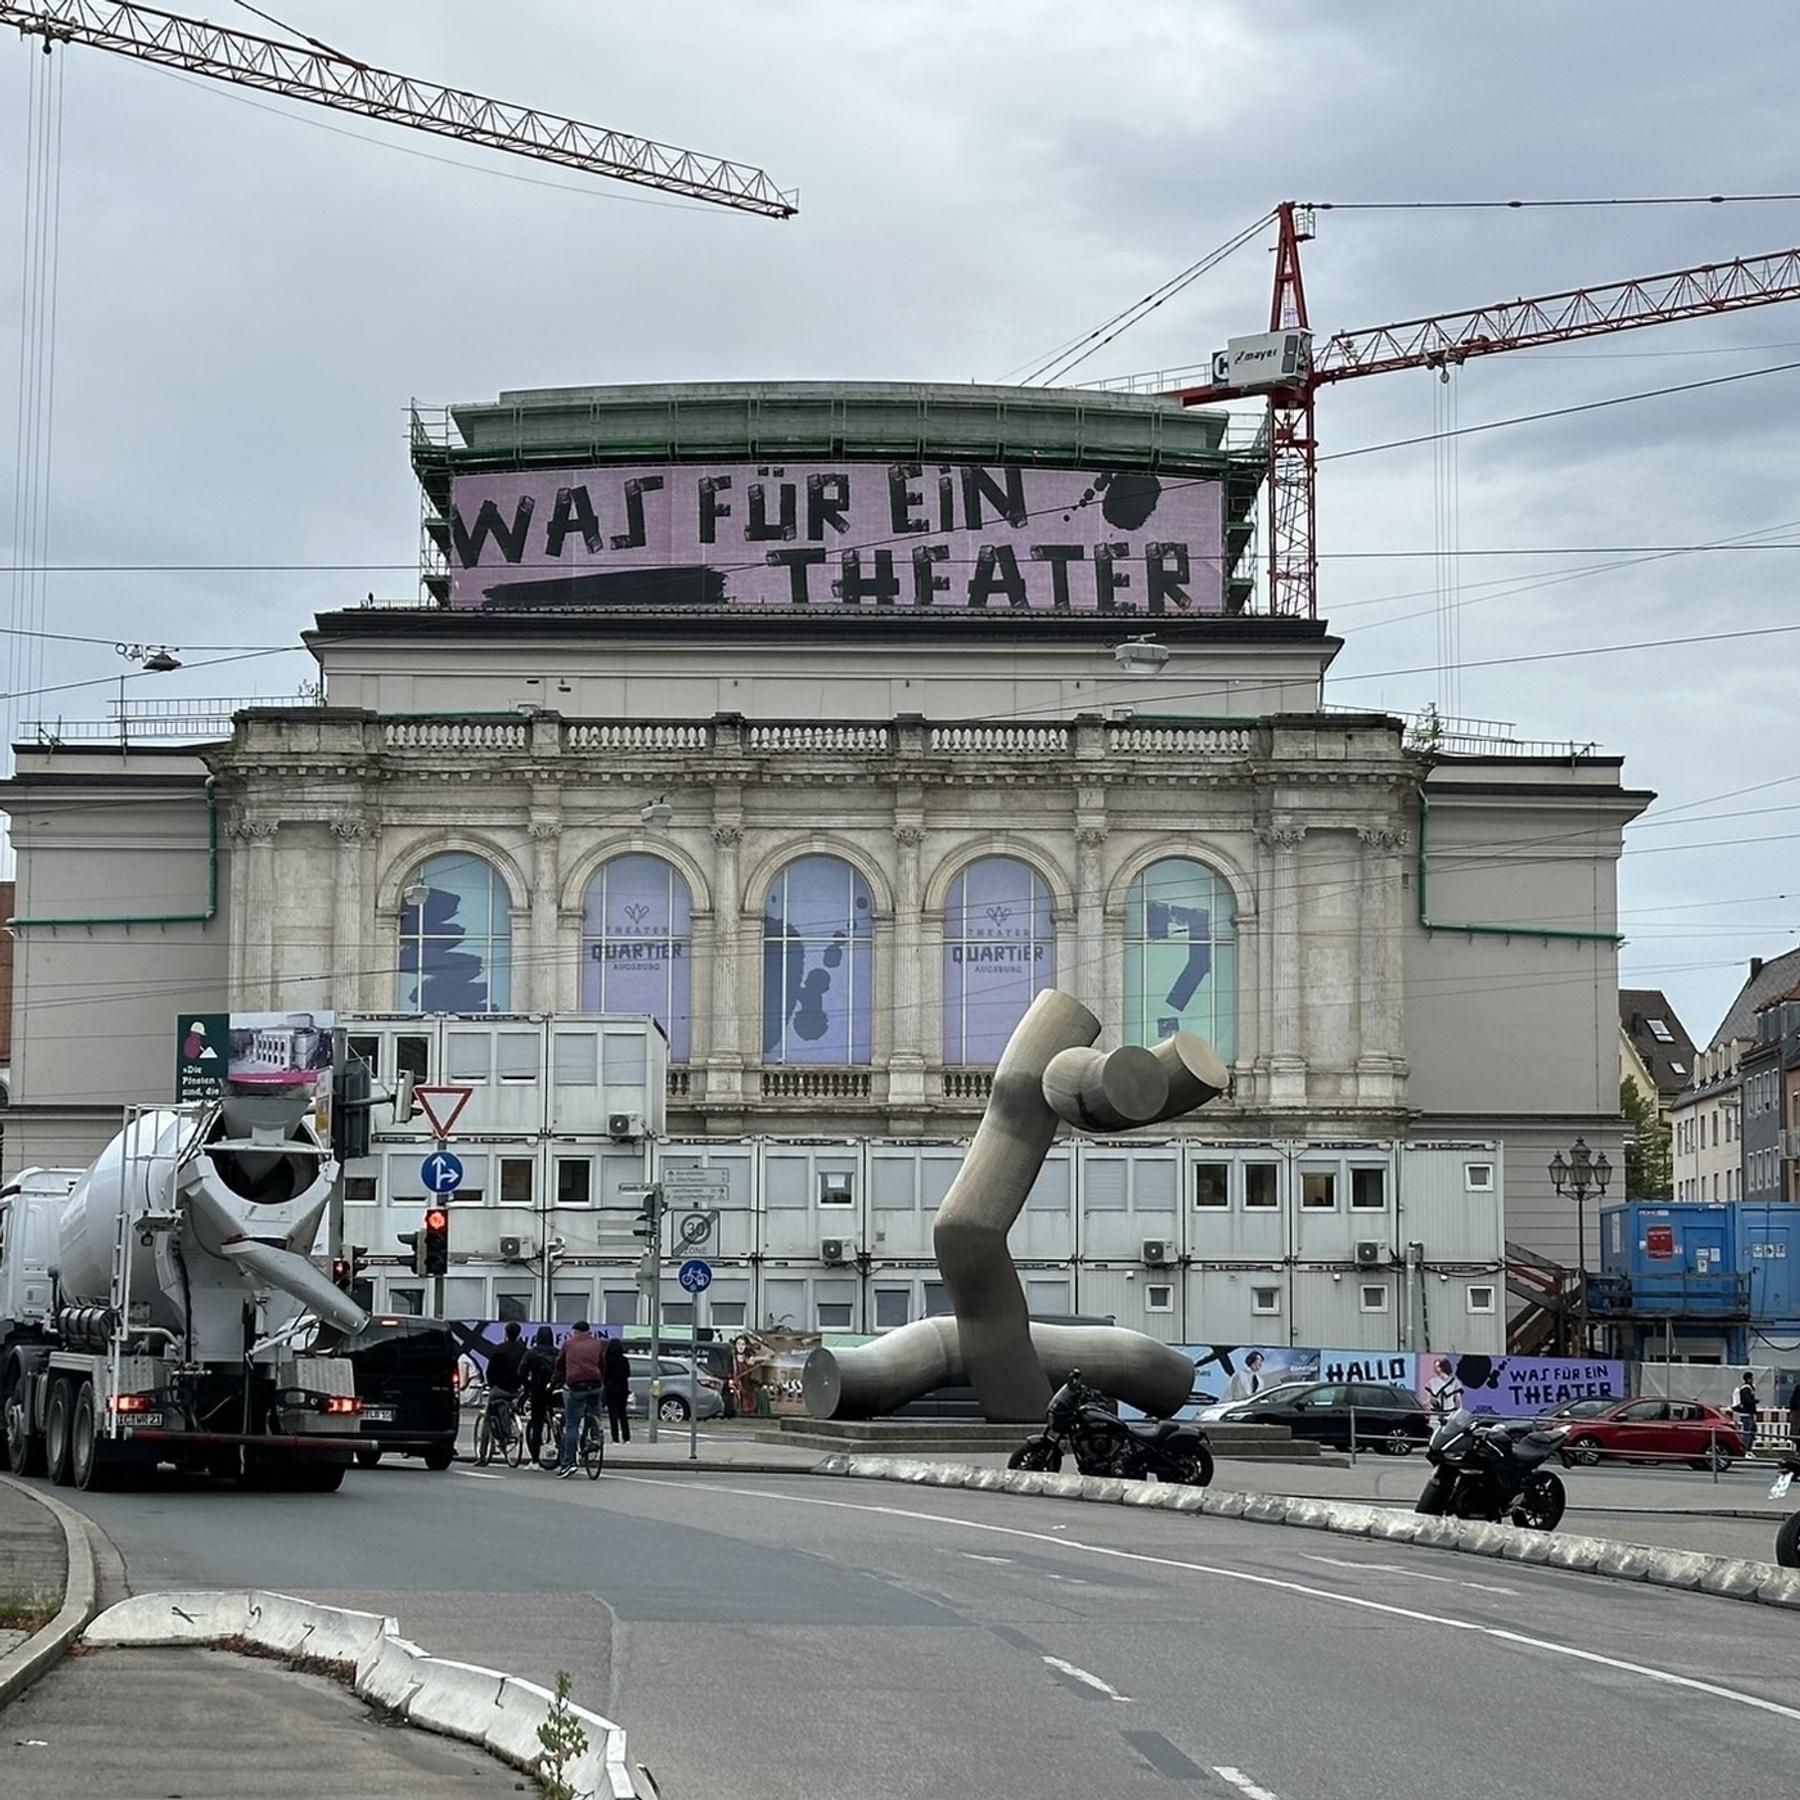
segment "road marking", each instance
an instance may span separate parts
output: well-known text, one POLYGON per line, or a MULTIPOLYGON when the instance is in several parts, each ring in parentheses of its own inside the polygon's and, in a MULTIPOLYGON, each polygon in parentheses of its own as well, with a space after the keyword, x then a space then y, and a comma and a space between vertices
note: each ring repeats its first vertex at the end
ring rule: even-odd
POLYGON ((1224 1766, 1215 1766, 1214 1773, 1238 1789, 1251 1800, 1277 1800, 1274 1795, 1251 1779, 1242 1771, 1234 1767, 1224 1766))
MULTIPOLYGON (((706 1492, 851 1511, 934 1524, 1051 1545, 1113 1559, 1204 1575, 1245 1585, 1285 1592, 1331 1604, 1467 1633, 1644 1678, 1654 1682, 1699 1693, 1800 1724, 1800 1709, 1701 1679, 1520 1632, 1320 1588, 1299 1581, 1053 1536, 1045 1532, 890 1506, 760 1490, 708 1486, 706 1492)), ((618 1476, 615 1480, 679 1489, 688 1487, 684 1482, 640 1476, 618 1476)))
POLYGON ((1061 1658, 1046 1654, 1041 1659, 1047 1666, 1119 1703, 1128 1704, 1134 1703, 1099 1677, 1061 1658))
POLYGON ((468 1478, 492 1480, 500 1480, 504 1478, 499 1473, 463 1468, 456 1465, 455 1472, 468 1478))
POLYGON ((963 1551, 958 1553, 962 1558, 987 1564, 1002 1565, 1011 1565, 1013 1558, 994 1556, 963 1551))
POLYGON ((1302 1553, 1305 1560, 1346 1570, 1373 1571, 1424 1581, 1464 1587, 1478 1591, 1516 1597, 1518 1590, 1503 1585, 1483 1583, 1407 1569, 1397 1565, 1362 1560, 1337 1558, 1309 1553, 1302 1553))

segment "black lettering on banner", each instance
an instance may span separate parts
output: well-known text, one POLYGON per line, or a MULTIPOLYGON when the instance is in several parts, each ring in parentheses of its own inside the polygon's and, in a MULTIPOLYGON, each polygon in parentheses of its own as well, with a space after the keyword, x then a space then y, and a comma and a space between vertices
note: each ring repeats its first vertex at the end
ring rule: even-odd
POLYGON ((955 492, 954 471, 948 467, 940 467, 937 482, 938 516, 938 529, 943 532, 949 532, 955 529, 955 511, 954 506, 955 492))
POLYGON ((518 500, 510 529, 505 523, 494 501, 488 499, 481 502, 472 528, 466 527, 460 509, 452 515, 453 548, 462 567, 469 568, 479 564, 487 540, 491 537, 507 563, 517 565, 523 554, 535 503, 529 495, 518 500))
POLYGON ((707 475, 700 478, 698 486, 699 538, 702 543, 709 544, 716 542, 717 521, 731 516, 732 507, 720 501, 719 494, 731 488, 732 478, 728 475, 707 475))
POLYGON ((972 531, 983 527, 982 499, 986 499, 998 515, 1016 529, 1023 528, 1028 516, 1023 487, 1023 470, 1018 467, 1002 467, 998 482, 990 469, 966 464, 962 470, 965 528, 972 531))
POLYGON ((646 539, 643 493, 661 491, 664 487, 664 478, 658 474, 628 480, 622 485, 627 519, 627 531, 612 536, 611 545, 614 550, 645 547, 646 539))
POLYGON ((873 571, 864 575, 861 551, 848 551, 841 554, 841 578, 832 584, 832 592, 847 605, 861 605, 871 601, 880 606, 893 606, 899 598, 899 582, 894 570, 893 553, 885 548, 872 551, 873 571))
POLYGON ((896 534, 922 533, 928 530, 928 520, 914 517, 912 509, 922 504, 922 493, 908 484, 920 480, 922 469, 918 462, 892 464, 888 471, 891 527, 896 534))
POLYGON ((913 598, 915 606, 924 607, 932 604, 932 595, 936 592, 948 591, 950 583, 946 578, 932 573, 932 564, 948 560, 949 547, 941 544, 915 546, 911 553, 913 576, 913 598))
POLYGON ((807 477, 807 538, 813 542, 823 541, 825 525, 829 524, 837 534, 842 535, 850 530, 845 512, 849 502, 849 477, 841 473, 815 473, 807 477))
POLYGON ((1130 586, 1130 578, 1120 569, 1119 564, 1130 555, 1130 546, 1127 542, 1097 543, 1093 549, 1093 557, 1096 567, 1096 583, 1099 609, 1103 611, 1117 610, 1115 597, 1118 591, 1130 586))
POLYGON ((808 569, 826 563, 827 553, 821 548, 801 548, 765 552, 765 560, 769 565, 784 566, 789 570, 790 582, 789 601, 797 606, 809 604, 808 569))
POLYGON ((992 598, 1002 595, 1010 606, 1025 608, 1028 599, 1025 583, 1017 563, 1016 554, 1010 545, 983 545, 978 553, 975 569, 968 586, 968 605, 986 607, 992 598))
POLYGON ((1184 610, 1191 608, 1192 601, 1186 585, 1190 578, 1189 550, 1185 543, 1171 541, 1153 541, 1145 544, 1146 584, 1146 606, 1151 613, 1165 611, 1165 603, 1184 610))
POLYGON ((1030 546, 1031 559, 1048 565, 1051 571, 1053 609, 1057 611, 1071 611, 1068 570, 1071 563, 1085 560, 1086 554, 1084 547, 1072 545, 1043 544, 1030 546))
POLYGON ((767 515, 768 483, 763 480, 752 481, 747 490, 749 502, 746 536, 748 541, 790 540, 796 535, 797 493, 793 483, 782 481, 776 485, 779 510, 777 518, 772 522, 767 515))
POLYGON ((585 485, 559 489, 555 498, 552 515, 546 530, 545 553, 548 558, 561 558, 568 534, 579 533, 590 556, 598 554, 603 547, 604 538, 585 485))

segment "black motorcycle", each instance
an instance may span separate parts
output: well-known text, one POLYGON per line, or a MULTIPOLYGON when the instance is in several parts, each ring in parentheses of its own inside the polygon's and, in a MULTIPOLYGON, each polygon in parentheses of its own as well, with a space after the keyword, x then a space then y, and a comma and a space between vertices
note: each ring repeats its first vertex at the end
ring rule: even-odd
MULTIPOLYGON (((1776 1562, 1783 1567, 1800 1568, 1800 1512, 1794 1512, 1780 1527, 1776 1540, 1776 1562)), ((1771 1489, 1771 1498, 1784 1498, 1800 1474, 1800 1446, 1782 1452, 1782 1468, 1771 1489)))
POLYGON ((1559 1450, 1567 1429, 1525 1422, 1484 1419, 1464 1409, 1438 1424, 1425 1451, 1433 1470, 1416 1504, 1417 1513, 1514 1524, 1546 1531, 1555 1529, 1566 1508, 1566 1490, 1559 1476, 1543 1465, 1559 1450))
POLYGON ((1199 1487, 1209 1484, 1215 1465, 1205 1431, 1194 1424, 1152 1420, 1131 1423, 1120 1419, 1101 1394, 1081 1381, 1079 1371, 1073 1371, 1048 1404, 1045 1432, 1028 1440, 1009 1457, 1009 1469, 1054 1472, 1061 1468, 1066 1447, 1081 1474, 1140 1480, 1152 1479, 1199 1487))

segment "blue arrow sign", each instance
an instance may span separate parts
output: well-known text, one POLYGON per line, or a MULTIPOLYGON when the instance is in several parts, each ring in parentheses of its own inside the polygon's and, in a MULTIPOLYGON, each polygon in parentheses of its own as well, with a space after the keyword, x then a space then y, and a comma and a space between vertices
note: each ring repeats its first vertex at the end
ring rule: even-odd
POLYGON ((711 1266, 702 1259, 689 1259, 681 1264, 678 1273, 679 1284, 687 1292, 697 1294, 706 1290, 712 1284, 713 1274, 711 1266))
POLYGON ((439 1150, 426 1156, 421 1163, 421 1179, 428 1192, 436 1194, 451 1194, 460 1187, 464 1179, 464 1166, 459 1157, 449 1151, 439 1150))

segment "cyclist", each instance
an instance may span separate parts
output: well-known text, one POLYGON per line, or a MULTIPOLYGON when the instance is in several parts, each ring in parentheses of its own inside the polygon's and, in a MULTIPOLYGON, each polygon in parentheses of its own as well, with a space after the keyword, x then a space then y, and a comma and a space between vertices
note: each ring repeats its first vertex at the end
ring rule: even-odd
POLYGON ((561 1452, 557 1475, 564 1479, 576 1473, 584 1423, 591 1422, 596 1433, 603 1394, 604 1364, 604 1343, 591 1334, 588 1320, 580 1319, 558 1353, 553 1372, 553 1384, 565 1387, 565 1396, 561 1452))
POLYGON ((516 1412, 527 1355, 518 1321, 508 1321, 505 1327, 503 1341, 490 1352, 487 1365, 487 1381, 493 1434, 497 1443, 504 1445, 518 1427, 516 1412))
POLYGON ((539 1459, 544 1431, 554 1392, 553 1376, 556 1358, 555 1335, 549 1325, 538 1325, 523 1364, 523 1381, 529 1412, 528 1449, 534 1463, 539 1459))

